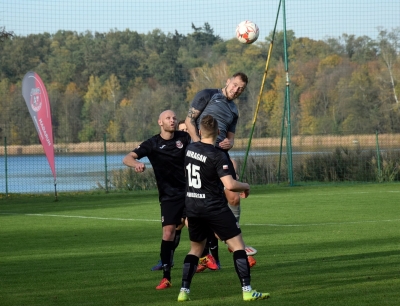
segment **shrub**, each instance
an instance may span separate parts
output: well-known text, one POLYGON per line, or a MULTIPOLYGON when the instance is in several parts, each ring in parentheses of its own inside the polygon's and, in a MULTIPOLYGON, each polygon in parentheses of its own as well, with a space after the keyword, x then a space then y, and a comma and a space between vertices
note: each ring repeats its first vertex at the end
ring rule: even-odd
MULTIPOLYGON (((380 153, 380 169, 378 169, 377 156, 375 151, 371 150, 349 150, 342 147, 337 147, 333 152, 310 154, 293 155, 293 172, 295 181, 312 182, 343 182, 347 181, 360 182, 383 182, 400 181, 400 151, 385 151, 380 153)), ((281 165, 279 168, 279 156, 273 155, 267 155, 263 156, 249 156, 246 163, 246 168, 240 180, 247 182, 252 185, 262 185, 288 181, 287 159, 285 154, 282 156, 281 165)), ((139 174, 134 172, 130 167, 122 170, 113 171, 111 183, 116 189, 133 190, 145 190, 157 188, 154 173, 151 169, 139 174)), ((237 165, 237 173, 241 174, 244 158, 235 158, 237 165)))
POLYGON ((377 163, 377 156, 375 151, 371 150, 365 151, 359 150, 349 150, 345 148, 336 148, 334 152, 330 153, 315 154, 308 156, 304 159, 296 170, 297 178, 301 181, 339 182, 342 181, 376 181, 378 182, 399 180, 399 166, 400 152, 381 153, 380 158, 383 168, 379 171, 377 163))
POLYGON ((126 168, 118 170, 112 172, 112 184, 116 189, 133 190, 148 190, 157 188, 155 177, 153 169, 149 168, 142 173, 137 173, 131 168, 126 168))

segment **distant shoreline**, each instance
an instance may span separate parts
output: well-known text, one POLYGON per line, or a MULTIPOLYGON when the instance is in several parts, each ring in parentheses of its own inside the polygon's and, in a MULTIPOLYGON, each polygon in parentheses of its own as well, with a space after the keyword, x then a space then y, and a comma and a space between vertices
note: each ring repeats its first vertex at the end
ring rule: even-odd
MULTIPOLYGON (((349 148, 361 147, 362 148, 376 148, 376 134, 370 134, 368 135, 354 135, 338 136, 334 135, 322 136, 319 135, 315 136, 292 136, 292 147, 297 148, 301 147, 308 148, 334 148, 338 147, 349 148)), ((82 143, 58 144, 54 144, 54 148, 55 154, 60 153, 104 153, 104 142, 84 142, 82 143)), ((7 155, 28 155, 43 154, 43 149, 41 144, 23 146, 21 145, 11 145, 7 146, 7 155)), ((141 142, 106 142, 106 149, 107 153, 128 153, 138 146, 141 142)), ((260 149, 264 148, 271 149, 279 149, 281 141, 279 137, 273 137, 269 138, 259 138, 251 140, 251 149, 260 149)), ((378 134, 379 146, 382 148, 400 148, 400 134, 378 134)), ((234 150, 246 149, 248 145, 248 139, 235 139, 234 150)), ((5 148, 4 145, 0 148, 0 154, 5 156, 5 148)), ((283 146, 285 146, 286 140, 284 137, 283 142, 283 146)))

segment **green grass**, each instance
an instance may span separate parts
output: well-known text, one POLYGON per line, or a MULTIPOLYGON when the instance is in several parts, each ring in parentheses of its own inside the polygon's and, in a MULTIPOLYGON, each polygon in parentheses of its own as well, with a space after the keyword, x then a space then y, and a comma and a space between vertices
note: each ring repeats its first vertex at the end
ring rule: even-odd
MULTIPOLYGON (((22 195, 0 196, 0 305, 157 305, 162 306, 175 305, 180 286, 181 266, 189 247, 187 229, 183 231, 181 242, 175 256, 175 266, 172 271, 173 288, 163 291, 154 290, 163 275, 160 271, 151 272, 150 267, 158 261, 161 231, 158 200, 156 191, 137 191, 121 193, 60 194, 57 203, 52 195, 22 195)), ((400 184, 367 184, 360 185, 303 186, 299 187, 267 186, 254 187, 249 198, 242 201, 241 225, 246 243, 258 249, 257 264, 252 270, 252 288, 271 293, 271 300, 253 302, 258 305, 388 305, 398 305, 400 300, 400 184)), ((241 299, 241 288, 233 267, 232 256, 220 242, 221 270, 195 274, 191 289, 191 305, 247 305, 241 299)))

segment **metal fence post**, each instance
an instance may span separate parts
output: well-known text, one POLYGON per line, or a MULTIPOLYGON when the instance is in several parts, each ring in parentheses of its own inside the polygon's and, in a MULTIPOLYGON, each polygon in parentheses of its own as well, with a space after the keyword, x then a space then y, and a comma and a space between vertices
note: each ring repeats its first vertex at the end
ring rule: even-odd
POLYGON ((283 39, 284 47, 284 51, 286 79, 286 84, 285 99, 287 114, 287 153, 288 171, 288 175, 290 186, 294 186, 293 168, 292 161, 292 151, 291 128, 291 120, 290 97, 290 92, 289 88, 290 84, 289 79, 288 51, 287 45, 286 26, 286 15, 285 0, 283 0, 283 24, 284 32, 283 30, 284 40, 283 39))
POLYGON ((106 141, 106 133, 104 133, 104 154, 105 170, 105 185, 106 193, 108 193, 108 186, 107 169, 107 158, 106 141))
POLYGON ((378 130, 376 130, 376 142, 377 158, 378 175, 379 180, 382 180, 381 166, 380 163, 380 152, 378 136, 378 130))
POLYGON ((7 152, 7 137, 4 137, 4 141, 5 155, 5 191, 7 198, 8 196, 8 169, 7 152))

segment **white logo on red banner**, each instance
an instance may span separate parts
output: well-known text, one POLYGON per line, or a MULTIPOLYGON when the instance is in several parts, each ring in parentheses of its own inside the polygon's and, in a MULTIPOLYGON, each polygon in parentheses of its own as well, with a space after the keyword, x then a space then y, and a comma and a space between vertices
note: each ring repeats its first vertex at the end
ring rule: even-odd
POLYGON ((42 101, 40 96, 41 94, 41 92, 39 88, 32 88, 30 94, 30 103, 33 111, 37 112, 41 109, 42 105, 42 101))

